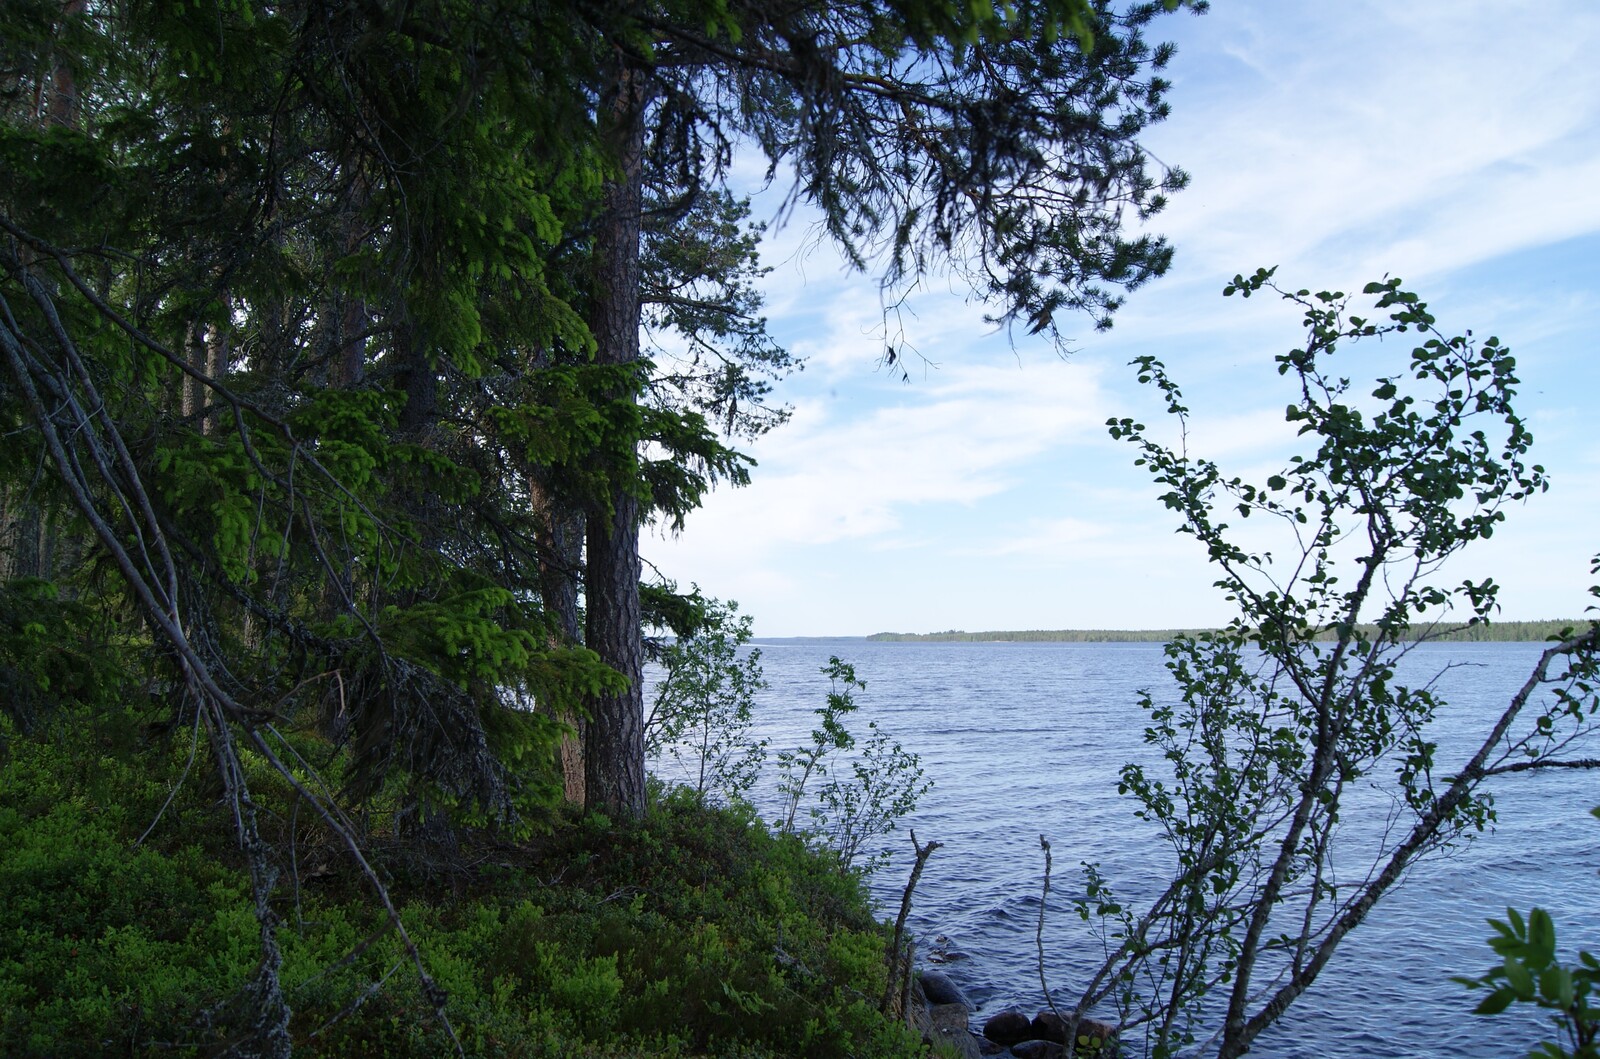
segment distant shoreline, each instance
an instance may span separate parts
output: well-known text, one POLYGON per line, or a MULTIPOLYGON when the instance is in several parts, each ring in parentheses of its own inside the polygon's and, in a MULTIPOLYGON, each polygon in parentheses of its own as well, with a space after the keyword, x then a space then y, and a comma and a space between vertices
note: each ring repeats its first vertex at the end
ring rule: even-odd
MULTIPOLYGON (((1180 636, 1196 636, 1213 629, 1188 628, 1184 629, 1013 630, 968 632, 957 630, 929 633, 880 632, 864 637, 869 642, 1070 642, 1095 643, 1120 642, 1168 642, 1180 636)), ((1548 640, 1567 629, 1580 629, 1588 625, 1586 620, 1507 621, 1456 628, 1439 628, 1429 632, 1423 626, 1416 629, 1415 639, 1450 642, 1540 642, 1548 640)), ((1375 631, 1375 626, 1364 625, 1357 627, 1369 634, 1375 631)), ((797 637, 790 640, 825 639, 814 637, 797 637)), ((1333 635, 1330 630, 1321 639, 1331 639, 1333 635)))

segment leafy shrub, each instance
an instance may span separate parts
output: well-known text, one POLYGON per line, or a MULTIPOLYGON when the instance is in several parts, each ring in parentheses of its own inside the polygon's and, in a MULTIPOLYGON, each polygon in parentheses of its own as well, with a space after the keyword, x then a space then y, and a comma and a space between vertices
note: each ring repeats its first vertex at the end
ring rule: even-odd
POLYGON ((741 652, 752 636, 752 618, 738 615, 738 603, 706 599, 699 628, 662 649, 660 660, 665 675, 658 684, 646 728, 646 753, 653 758, 670 757, 690 776, 689 787, 700 796, 728 801, 743 798, 758 779, 768 742, 750 740, 755 695, 768 686, 761 672, 759 648, 741 652))
MULTIPOLYGON (((682 786, 699 798, 727 804, 743 801, 760 779, 769 741, 751 739, 756 695, 768 686, 762 674, 760 649, 745 649, 751 636, 752 619, 738 614, 737 604, 697 596, 696 626, 659 651, 663 672, 646 726, 646 749, 651 759, 671 758, 688 778, 682 786)), ((859 742, 845 720, 859 709, 855 695, 867 688, 851 665, 834 656, 821 671, 831 683, 809 744, 777 752, 779 812, 771 827, 783 834, 803 834, 828 846, 847 870, 856 865, 870 871, 887 860, 886 852, 857 864, 861 851, 878 838, 891 833, 930 787, 916 755, 907 751, 874 721, 868 722, 866 740, 859 742)))
MULTIPOLYGON (((1557 957, 1556 932, 1551 916, 1541 908, 1534 908, 1525 919, 1517 910, 1508 907, 1506 920, 1489 920, 1496 933, 1487 942, 1502 962, 1479 977, 1458 977, 1454 980, 1472 989, 1487 988, 1488 993, 1474 1010, 1477 1015, 1497 1015, 1514 1004, 1530 1004, 1549 1011, 1560 1040, 1541 1042, 1529 1052, 1529 1059, 1600 1059, 1600 1006, 1591 999, 1600 995, 1600 959, 1587 950, 1579 952, 1576 965, 1563 964, 1557 957)), ((1591 814, 1600 819, 1600 807, 1591 810, 1591 814)))
MULTIPOLYGON (((822 671, 831 680, 824 705, 816 710, 820 725, 812 731, 810 744, 778 753, 783 809, 774 826, 785 835, 804 830, 819 837, 835 852, 844 868, 851 868, 866 842, 891 832, 933 785, 925 777, 916 754, 909 752, 871 721, 867 741, 861 747, 842 719, 859 709, 854 694, 867 688, 852 666, 833 655, 822 671), (810 828, 799 827, 797 819, 812 781, 823 782, 808 809, 810 828), (846 754, 849 771, 841 779, 839 755, 846 754)), ((869 870, 884 862, 881 855, 863 865, 869 870)))
MULTIPOLYGON (((643 821, 615 823, 595 814, 570 822, 532 844, 482 841, 470 850, 480 868, 441 881, 385 870, 406 928, 447 999, 446 1012, 465 1052, 475 1056, 739 1057, 814 1056, 911 1057, 917 1042, 875 1010, 884 985, 884 937, 856 878, 796 836, 772 835, 748 807, 712 808, 688 791, 657 800, 643 821)), ((206 753, 189 732, 146 740, 140 719, 130 715, 117 730, 70 725, 11 741, 0 766, 0 1052, 21 1056, 212 1054, 238 1039, 246 1016, 237 993, 259 962, 258 927, 229 822, 198 768, 179 785, 191 748, 206 753)), ((454 1050, 396 935, 340 859, 329 860, 302 816, 296 862, 286 865, 275 901, 297 1055, 434 1057, 454 1050)), ((287 832, 295 812, 286 788, 263 784, 256 790, 263 817, 287 832)))

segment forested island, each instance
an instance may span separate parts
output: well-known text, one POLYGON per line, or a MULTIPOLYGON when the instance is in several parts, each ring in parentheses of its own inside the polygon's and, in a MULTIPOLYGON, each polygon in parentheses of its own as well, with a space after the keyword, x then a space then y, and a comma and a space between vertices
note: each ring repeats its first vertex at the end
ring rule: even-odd
MULTIPOLYGON (((1005 630, 969 632, 957 630, 929 633, 878 632, 865 637, 869 642, 1073 642, 1086 643, 1149 642, 1165 643, 1183 637, 1195 637, 1215 629, 1153 629, 1005 630)), ((1458 626, 1427 627, 1419 625, 1408 631, 1410 641, 1442 642, 1536 642, 1550 640, 1587 624, 1581 620, 1545 620, 1541 621, 1497 621, 1458 626)), ((1371 638, 1379 632, 1376 625, 1362 623, 1355 626, 1357 633, 1371 638)), ((1338 632, 1330 627, 1313 637, 1319 641, 1337 640, 1338 632)))

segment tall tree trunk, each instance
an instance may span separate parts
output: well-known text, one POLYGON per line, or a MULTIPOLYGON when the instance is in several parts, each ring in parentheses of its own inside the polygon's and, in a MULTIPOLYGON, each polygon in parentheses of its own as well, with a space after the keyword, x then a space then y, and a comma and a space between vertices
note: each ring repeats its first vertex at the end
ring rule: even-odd
MULTIPOLYGON (((409 316, 409 308, 400 308, 400 321, 394 328, 391 356, 394 361, 396 386, 406 396, 398 414, 397 433, 402 441, 436 452, 442 443, 439 428, 442 412, 439 390, 439 371, 431 355, 432 351, 422 330, 409 316)), ((437 492, 413 484, 396 493, 396 500, 412 521, 416 545, 424 550, 437 550, 443 536, 447 515, 445 507, 437 492)))
MULTIPOLYGON (((587 529, 586 644, 629 681, 625 691, 596 697, 584 738, 586 804, 616 816, 637 817, 643 813, 645 792, 640 611, 639 502, 621 483, 612 488, 610 510, 592 512, 587 529)), ((627 365, 639 359, 641 215, 645 108, 648 101, 642 74, 623 63, 605 107, 619 170, 605 189, 604 210, 594 244, 594 283, 589 325, 597 344, 597 363, 627 365)))
MULTIPOLYGON (((365 381, 367 344, 362 336, 370 322, 369 305, 353 289, 335 295, 326 311, 336 321, 334 361, 330 373, 332 384, 339 389, 355 389, 365 381)), ((347 258, 357 253, 364 239, 363 213, 370 199, 370 184, 359 162, 350 151, 342 161, 341 168, 348 176, 348 197, 342 200, 338 224, 340 253, 347 258)))
MULTIPOLYGON (((334 282, 324 288, 316 318, 319 333, 312 346, 327 360, 321 375, 332 390, 354 391, 365 384, 367 367, 367 331, 371 322, 371 308, 353 285, 334 282)), ((347 260, 361 249, 365 227, 362 214, 370 198, 370 185, 353 150, 347 149, 340 161, 346 192, 339 202, 334 226, 339 257, 347 260)), ((348 556, 336 567, 329 567, 323 588, 324 610, 329 615, 342 615, 357 607, 356 564, 348 556)), ((342 740, 349 717, 337 688, 330 688, 327 700, 328 735, 342 740)), ((287 375, 288 358, 294 351, 288 335, 279 328, 282 359, 275 378, 287 375)))
POLYGON ((0 484, 0 582, 26 578, 52 578, 54 571, 50 560, 46 510, 32 495, 29 486, 19 483, 0 484))
MULTIPOLYGON (((77 126, 79 98, 74 68, 62 57, 55 65, 50 77, 48 102, 38 111, 46 124, 54 126, 77 126)), ((61 5, 63 27, 70 20, 83 14, 87 6, 87 0, 65 0, 61 5)))
MULTIPOLYGON (((579 576, 583 560, 585 521, 582 512, 566 505, 536 474, 530 478, 529 486, 536 519, 536 537, 540 566, 540 589, 544 611, 554 618, 557 628, 556 639, 565 644, 582 642, 583 634, 579 604, 579 576)), ((559 750, 565 799, 570 803, 583 807, 586 797, 583 743, 588 723, 582 716, 560 713, 557 718, 571 726, 572 733, 563 737, 559 750)))
MULTIPOLYGON (((51 505, 35 496, 33 483, 0 482, 0 582, 23 578, 54 579, 59 568, 56 561, 56 538, 62 529, 51 505)), ((76 127, 79 122, 79 97, 74 68, 65 55, 58 55, 48 77, 40 79, 35 90, 35 114, 42 127, 76 127)), ((82 14, 88 0, 64 0, 61 6, 62 24, 82 14)), ((61 541, 70 557, 80 553, 79 538, 61 541)), ((32 252, 25 247, 20 250, 25 260, 30 260, 32 252)))
MULTIPOLYGON (((208 382, 222 381, 231 362, 231 322, 210 325, 197 321, 191 325, 187 353, 189 366, 197 375, 184 374, 181 381, 181 416, 200 433, 209 435, 216 429, 208 410, 208 382)), ((220 297, 225 317, 231 317, 232 299, 224 292, 220 297)))
POLYGON ((396 383, 406 398, 398 417, 399 435, 409 441, 423 443, 431 440, 439 415, 438 385, 437 370, 430 357, 428 348, 414 323, 408 319, 400 322, 395 328, 393 355, 398 366, 396 383))

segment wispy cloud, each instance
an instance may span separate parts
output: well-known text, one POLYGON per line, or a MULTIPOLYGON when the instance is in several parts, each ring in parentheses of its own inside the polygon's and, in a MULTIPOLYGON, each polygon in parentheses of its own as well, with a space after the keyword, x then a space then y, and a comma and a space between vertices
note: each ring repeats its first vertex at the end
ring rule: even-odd
POLYGON ((1364 276, 1374 266, 1432 273, 1600 227, 1600 198, 1577 191, 1596 186, 1595 140, 1600 134, 1600 66, 1593 59, 1600 36, 1600 7, 1551 3, 1509 11, 1501 4, 1436 2, 1405 4, 1226 4, 1184 27, 1187 47, 1208 53, 1188 75, 1180 52, 1174 94, 1179 115, 1152 137, 1158 152, 1191 170, 1195 182, 1156 223, 1200 270, 1215 272, 1275 261, 1331 263, 1364 276), (1227 41, 1219 58, 1212 41, 1227 41))
POLYGON ((793 422, 752 449, 760 464, 752 486, 711 497, 704 511, 693 515, 685 546, 716 553, 754 534, 767 551, 797 542, 813 544, 893 533, 901 529, 911 508, 920 505, 971 505, 1015 484, 1014 467, 1073 436, 1099 429, 1096 407, 1103 405, 1094 369, 1054 361, 1023 369, 960 365, 939 372, 931 385, 901 388, 899 397, 863 414, 851 414, 823 396, 797 402, 793 422))
POLYGON ((1277 469, 1293 439, 1272 357, 1300 340, 1299 312, 1266 299, 1222 300, 1217 291, 1234 272, 1280 263, 1286 283, 1351 287, 1387 272, 1404 276, 1445 312, 1443 325, 1498 332, 1525 356, 1524 397, 1558 490, 1513 518, 1463 576, 1491 573, 1507 585, 1507 613, 1517 618, 1581 606, 1587 555, 1600 545, 1600 445, 1588 428, 1600 389, 1600 299, 1594 294, 1600 209, 1600 5, 1578 0, 1516 6, 1477 0, 1287 4, 1265 0, 1230 0, 1202 18, 1158 22, 1156 35, 1179 34, 1172 117, 1149 141, 1159 157, 1187 168, 1195 180, 1152 225, 1179 249, 1174 274, 1135 294, 1107 336, 1082 328, 1081 352, 1063 364, 1042 341, 1011 347, 982 322, 982 310, 939 279, 910 302, 911 386, 879 365, 889 333, 874 279, 848 272, 799 213, 766 249, 771 328, 811 365, 778 395, 795 406, 794 422, 754 446, 759 463, 751 488, 714 494, 677 541, 652 540, 647 548, 669 574, 743 600, 765 634, 977 627, 1219 621, 1220 611, 1203 555, 1174 525, 1128 448, 1105 439, 1105 417, 1129 414, 1172 436, 1155 395, 1133 383, 1127 360, 1150 352, 1167 360, 1194 410, 1189 449, 1257 479, 1277 469))

